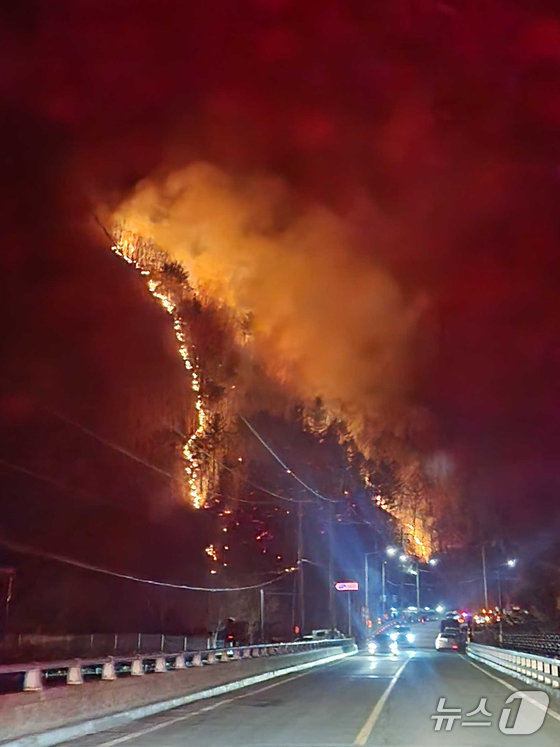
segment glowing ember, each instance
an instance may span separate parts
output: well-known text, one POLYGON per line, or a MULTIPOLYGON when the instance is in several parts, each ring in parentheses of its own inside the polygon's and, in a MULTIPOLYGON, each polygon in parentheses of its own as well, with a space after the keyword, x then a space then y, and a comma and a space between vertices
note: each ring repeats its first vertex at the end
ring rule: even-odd
POLYGON ((217 562, 218 560, 218 556, 215 548, 213 544, 211 544, 205 548, 205 552, 213 561, 217 562))

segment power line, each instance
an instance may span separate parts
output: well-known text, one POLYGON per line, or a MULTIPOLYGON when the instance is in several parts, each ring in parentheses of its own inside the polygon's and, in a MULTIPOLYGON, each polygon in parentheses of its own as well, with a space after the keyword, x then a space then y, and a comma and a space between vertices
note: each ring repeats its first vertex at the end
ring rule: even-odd
MULTIPOLYGON (((63 492, 73 496, 78 495, 82 496, 88 501, 125 511, 135 516, 138 515, 125 506, 110 501, 101 497, 74 487, 67 485, 48 475, 44 475, 24 466, 10 462, 0 457, 0 466, 4 467, 13 471, 43 482, 50 485, 63 492)), ((241 502, 253 505, 276 505, 273 501, 253 501, 236 498, 229 498, 230 501, 241 502)), ((223 498, 222 493, 212 493, 209 498, 219 497, 223 498)))
MULTIPOLYGON (((86 426, 51 408, 41 406, 47 411, 62 421, 82 431, 98 442, 124 455, 142 465, 174 481, 181 481, 178 477, 138 456, 129 450, 105 438, 86 426)), ((287 474, 291 475, 306 490, 324 502, 335 503, 346 503, 344 499, 336 500, 327 498, 309 486, 295 473, 290 469, 247 420, 243 416, 239 416, 252 433, 283 468, 287 474)), ((253 488, 285 502, 295 503, 304 502, 310 502, 283 496, 259 485, 242 476, 242 480, 253 488)), ((211 454, 199 447, 201 452, 209 458, 214 459, 219 466, 231 472, 234 470, 219 461, 211 454)), ((176 431, 183 439, 187 438, 185 434, 176 431)))
POLYGON ((0 465, 15 472, 45 483, 55 487, 58 491, 66 493, 72 496, 78 495, 83 497, 91 503, 101 504, 111 508, 121 510, 133 515, 137 515, 127 507, 119 503, 116 503, 78 488, 69 486, 50 476, 39 473, 27 467, 0 458, 0 465))
POLYGON ((285 472, 291 476, 309 492, 321 500, 330 503, 346 503, 344 499, 336 500, 327 498, 317 491, 308 485, 292 470, 288 466, 272 448, 262 437, 243 415, 239 415, 240 419, 257 439, 273 457, 283 468, 285 472))
MULTIPOLYGON (((239 417, 257 439, 283 468, 289 474, 308 491, 321 500, 333 504, 338 503, 347 504, 347 501, 343 499, 336 500, 327 498, 309 486, 292 470, 288 466, 256 430, 248 420, 239 414, 239 417)), ((378 532, 380 531, 375 524, 364 518, 361 521, 352 523, 370 526, 378 532)))
POLYGON ((41 406, 47 411, 64 422, 82 431, 98 442, 120 453, 150 469, 175 481, 179 479, 175 475, 155 465, 154 465, 125 448, 106 439, 82 424, 73 420, 59 412, 46 406, 41 406))
POLYGON ((221 498, 225 501, 230 502, 245 503, 254 506, 273 506, 278 507, 277 503, 273 501, 259 500, 254 500, 244 499, 235 497, 228 497, 224 496, 222 492, 214 492, 206 497, 208 499, 212 499, 217 497, 221 498))
MULTIPOLYGON (((64 422, 82 431, 101 444, 118 452, 154 471, 176 482, 181 482, 180 478, 140 457, 129 450, 105 438, 86 426, 51 408, 40 406, 45 410, 64 422)), ((281 466, 291 476, 309 492, 324 502, 347 504, 346 500, 342 499, 336 500, 327 498, 309 486, 295 473, 283 461, 249 422, 245 417, 239 416, 252 433, 281 466)), ((255 489, 279 500, 291 503, 311 503, 312 501, 290 498, 279 494, 255 483, 247 478, 239 476, 241 480, 255 489)), ((273 502, 253 501, 237 498, 226 498, 224 500, 246 503, 252 505, 274 505, 273 502)), ((199 447, 201 452, 216 462, 222 468, 233 473, 234 469, 216 459, 212 454, 199 447)), ((374 524, 362 518, 362 523, 376 528, 374 524)), ((34 475, 40 479, 45 479, 55 484, 55 481, 34 475)), ((185 434, 175 431, 182 438, 186 438, 185 434)))
POLYGON ((15 464, 0 457, 0 465, 1 465, 11 470, 47 483, 55 487, 64 492, 72 493, 73 492, 78 492, 84 495, 88 495, 77 489, 76 491, 68 486, 49 476, 40 474, 32 470, 21 465, 15 464))
MULTIPOLYGON (((240 476, 240 479, 255 489, 286 502, 297 503, 305 503, 312 502, 303 500, 290 498, 286 496, 283 496, 258 485, 247 478, 240 476)), ((219 461, 215 457, 199 447, 201 452, 213 460, 221 467, 229 472, 234 473, 234 469, 219 461)), ((182 433, 181 437, 185 437, 182 433)))
MULTIPOLYGON (((0 457, 0 465, 13 471, 43 482, 52 485, 60 491, 73 495, 77 494, 83 496, 90 501, 94 501, 98 504, 101 503, 110 507, 115 508, 114 504, 90 493, 68 486, 47 475, 40 474, 32 470, 21 465, 15 464, 0 457)), ((252 501, 240 499, 231 499, 229 500, 239 501, 253 505, 256 505, 252 501)), ((219 493, 215 493, 208 497, 222 497, 219 493)), ((59 558, 55 556, 53 559, 58 559, 62 562, 62 557, 59 558)), ((267 502, 268 505, 274 505, 273 502, 267 502)), ((125 508, 126 511, 133 514, 130 510, 125 508)), ((260 586, 256 586, 252 588, 260 588, 260 586)), ((92 566, 91 570, 95 570, 92 566)))
POLYGON ((0 537, 0 545, 10 550, 20 553, 43 558, 86 570, 122 579, 160 587, 171 588, 183 590, 216 593, 234 592, 262 588, 277 582, 294 571, 291 570, 283 571, 274 578, 258 584, 244 586, 219 588, 192 586, 184 584, 178 584, 153 580, 114 571, 46 551, 43 551, 0 537))
MULTIPOLYGON (((41 407, 62 421, 80 430, 101 444, 122 454, 142 465, 177 482, 181 482, 180 478, 148 462, 127 449, 103 437, 88 427, 51 408, 41 405, 41 407)), ((240 416, 259 440, 293 477, 309 491, 324 501, 331 503, 346 503, 346 500, 334 500, 326 498, 308 486, 286 466, 244 417, 240 416)), ((66 492, 80 492, 85 495, 82 491, 66 486, 50 477, 38 474, 20 465, 15 465, 0 459, 5 466, 49 483, 66 492)), ((259 491, 285 502, 294 503, 313 503, 302 499, 296 499, 283 496, 255 483, 247 478, 239 476, 242 481, 259 491)), ((227 501, 246 503, 250 505, 274 505, 274 501, 255 501, 244 499, 221 496, 227 501)), ((203 449, 199 449, 203 454, 212 459, 221 467, 234 474, 234 469, 219 461, 211 454, 203 449)), ((374 524, 364 519, 359 524, 365 524, 377 529, 374 524)), ((175 431, 182 438, 186 438, 185 434, 175 431)), ((210 497, 220 496, 219 492, 214 494, 210 497)))
MULTIPOLYGON (((181 482, 180 478, 167 471, 154 465, 125 448, 101 436, 86 426, 68 417, 57 411, 50 408, 45 407, 43 408, 64 422, 82 431, 103 445, 116 451, 152 470, 167 477, 172 480, 177 482, 181 482)), ((241 479, 253 488, 285 502, 298 503, 299 500, 280 495, 261 486, 241 476, 241 479)), ((210 458, 214 459, 219 466, 231 472, 235 471, 221 462, 216 460, 214 456, 199 447, 201 452, 210 458)), ((226 499, 250 503, 264 503, 262 502, 243 501, 242 499, 226 499)), ((176 432, 181 438, 186 439, 186 435, 178 431, 176 432)))

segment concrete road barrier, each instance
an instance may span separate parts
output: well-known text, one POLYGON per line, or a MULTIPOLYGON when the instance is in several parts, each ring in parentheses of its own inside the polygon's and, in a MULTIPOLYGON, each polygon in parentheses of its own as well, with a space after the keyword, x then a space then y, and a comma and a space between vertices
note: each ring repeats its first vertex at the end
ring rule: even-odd
POLYGON ((42 687, 40 668, 29 668, 26 673, 27 691, 0 696, 0 744, 4 747, 47 747, 82 736, 118 726, 131 721, 202 699, 213 697, 270 679, 340 659, 353 654, 356 650, 353 640, 335 642, 317 647, 302 646, 299 653, 288 653, 271 657, 246 658, 243 651, 237 652, 241 658, 229 661, 229 667, 213 666, 202 667, 202 656, 197 651, 200 664, 196 665, 194 653, 189 668, 165 670, 165 676, 146 672, 142 658, 132 659, 130 675, 137 675, 112 677, 111 661, 103 663, 103 671, 108 677, 84 683, 81 668, 79 674, 83 684, 79 684, 75 664, 72 673, 75 686, 42 687))

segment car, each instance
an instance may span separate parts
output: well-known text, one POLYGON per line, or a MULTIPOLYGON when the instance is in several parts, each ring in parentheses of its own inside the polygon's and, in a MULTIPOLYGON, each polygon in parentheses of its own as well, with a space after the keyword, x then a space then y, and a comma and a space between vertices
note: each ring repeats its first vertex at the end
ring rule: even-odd
POLYGON ((410 627, 402 625, 395 626, 389 633, 391 640, 395 641, 401 647, 410 647, 414 644, 415 636, 410 627))
POLYGON ((465 645, 465 639, 459 629, 454 627, 450 628, 446 628, 441 632, 438 635, 435 640, 435 647, 437 651, 446 650, 463 650, 465 645))
POLYGON ((330 639, 337 639, 344 638, 344 634, 342 634, 338 629, 332 628, 334 629, 316 629, 312 630, 311 635, 312 640, 330 639))
POLYGON ((442 632, 446 629, 452 628, 459 629, 461 624, 457 617, 448 616, 444 619, 440 621, 440 632, 442 632))
POLYGON ((386 654, 390 654, 394 655, 398 653, 398 643, 392 640, 388 634, 384 633, 379 633, 368 640, 367 647, 368 652, 373 655, 386 654))

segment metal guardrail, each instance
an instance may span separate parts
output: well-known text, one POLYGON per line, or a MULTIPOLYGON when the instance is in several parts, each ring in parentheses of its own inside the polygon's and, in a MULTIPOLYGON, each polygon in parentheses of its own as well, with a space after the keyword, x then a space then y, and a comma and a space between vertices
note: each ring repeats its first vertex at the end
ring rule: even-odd
POLYGON ((468 656, 490 665, 514 676, 519 676, 529 681, 533 680, 555 689, 560 688, 560 660, 511 649, 501 648, 482 644, 468 643, 466 650, 468 656))
POLYGON ((172 654, 162 651, 138 654, 73 659, 0 665, 0 678, 4 675, 23 675, 22 689, 26 692, 37 692, 42 690, 50 678, 65 679, 67 685, 82 685, 86 677, 99 679, 103 681, 113 681, 120 675, 141 676, 149 672, 162 673, 244 659, 299 653, 353 643, 353 639, 328 639, 317 641, 308 641, 274 644, 263 644, 215 649, 208 649, 172 654))

